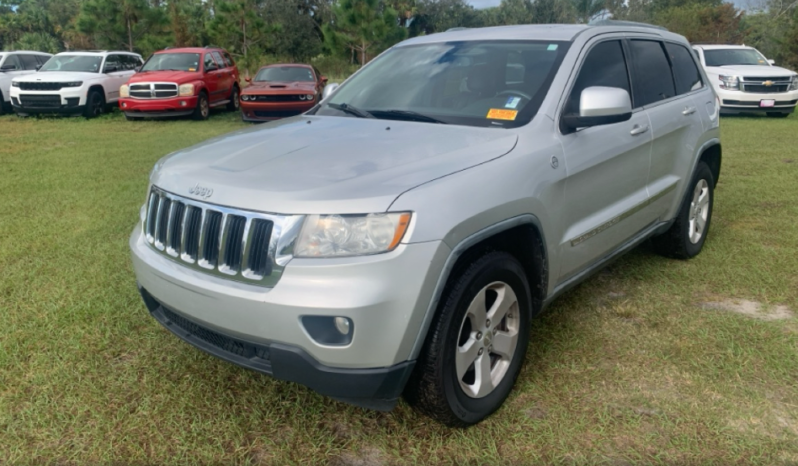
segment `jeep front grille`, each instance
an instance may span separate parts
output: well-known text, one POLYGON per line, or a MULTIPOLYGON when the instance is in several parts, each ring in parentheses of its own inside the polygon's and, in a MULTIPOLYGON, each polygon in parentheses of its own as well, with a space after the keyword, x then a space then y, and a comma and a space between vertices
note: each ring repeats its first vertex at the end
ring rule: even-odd
POLYGON ((135 83, 129 85, 129 94, 131 98, 142 99, 151 99, 170 98, 178 96, 178 85, 174 83, 135 83))
POLYGON ((285 216, 233 209, 179 196, 153 187, 148 198, 143 227, 147 243, 158 253, 190 268, 221 277, 247 283, 271 287, 278 281, 284 266, 291 257, 294 241, 301 226, 302 216, 285 216))

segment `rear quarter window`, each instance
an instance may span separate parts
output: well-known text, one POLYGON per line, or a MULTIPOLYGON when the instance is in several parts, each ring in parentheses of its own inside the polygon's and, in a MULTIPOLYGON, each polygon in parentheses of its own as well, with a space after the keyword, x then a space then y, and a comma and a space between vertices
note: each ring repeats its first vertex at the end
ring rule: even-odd
POLYGON ((703 87, 703 81, 692 54, 683 46, 676 44, 666 43, 666 49, 670 57, 673 69, 673 73, 675 78, 676 92, 679 94, 684 94, 703 87))

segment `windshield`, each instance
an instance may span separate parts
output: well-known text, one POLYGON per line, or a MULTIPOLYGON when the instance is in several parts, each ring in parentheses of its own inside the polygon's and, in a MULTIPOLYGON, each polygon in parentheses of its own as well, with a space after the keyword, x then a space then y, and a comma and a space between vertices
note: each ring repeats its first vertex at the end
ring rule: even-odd
POLYGON ((254 81, 259 82, 313 82, 314 78, 310 69, 305 67, 287 66, 278 66, 276 67, 269 67, 261 69, 255 77, 254 81))
POLYGON ((199 69, 200 57, 200 53, 159 53, 151 56, 143 66, 140 71, 149 71, 170 70, 194 72, 199 69))
POLYGON ((750 65, 769 66, 769 64, 764 56, 754 49, 718 49, 714 50, 704 50, 706 65, 715 67, 731 65, 750 65))
POLYGON ((103 57, 82 55, 59 55, 51 58, 41 67, 40 71, 84 72, 99 72, 103 57))
POLYGON ((397 119, 477 126, 517 127, 529 122, 537 111, 570 44, 565 42, 520 41, 482 41, 428 44, 394 48, 369 64, 337 90, 335 94, 322 104, 316 114, 356 116, 351 107, 364 111, 377 118, 397 119))

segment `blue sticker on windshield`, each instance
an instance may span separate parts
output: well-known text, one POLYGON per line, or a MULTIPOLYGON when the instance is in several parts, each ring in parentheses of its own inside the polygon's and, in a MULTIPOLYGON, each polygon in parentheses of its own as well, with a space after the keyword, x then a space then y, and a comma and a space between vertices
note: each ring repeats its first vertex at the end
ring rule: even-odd
POLYGON ((550 51, 556 51, 558 47, 558 44, 549 44, 547 50, 550 51))
POLYGON ((517 107, 521 100, 521 98, 519 97, 509 97, 505 105, 505 108, 509 108, 514 109, 517 107))

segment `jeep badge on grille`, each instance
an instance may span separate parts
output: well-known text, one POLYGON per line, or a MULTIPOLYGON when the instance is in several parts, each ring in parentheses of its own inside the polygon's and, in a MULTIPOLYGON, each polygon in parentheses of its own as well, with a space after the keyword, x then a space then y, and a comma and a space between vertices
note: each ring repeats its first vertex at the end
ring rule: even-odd
POLYGON ((198 184, 188 189, 188 193, 206 199, 212 196, 213 192, 212 188, 203 187, 198 184))

